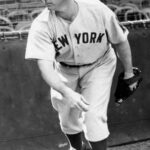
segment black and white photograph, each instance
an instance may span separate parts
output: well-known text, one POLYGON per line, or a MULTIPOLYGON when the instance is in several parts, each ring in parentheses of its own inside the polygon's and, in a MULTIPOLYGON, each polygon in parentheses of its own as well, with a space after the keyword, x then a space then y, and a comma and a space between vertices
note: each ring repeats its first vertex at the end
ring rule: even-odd
POLYGON ((0 150, 150 150, 150 0, 0 0, 0 150))

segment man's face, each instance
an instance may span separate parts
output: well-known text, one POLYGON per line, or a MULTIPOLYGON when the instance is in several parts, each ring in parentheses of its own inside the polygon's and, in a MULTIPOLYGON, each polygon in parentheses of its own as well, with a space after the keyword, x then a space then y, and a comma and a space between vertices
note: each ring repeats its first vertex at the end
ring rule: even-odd
POLYGON ((63 5, 66 0, 42 0, 42 1, 49 10, 59 10, 59 8, 63 5))

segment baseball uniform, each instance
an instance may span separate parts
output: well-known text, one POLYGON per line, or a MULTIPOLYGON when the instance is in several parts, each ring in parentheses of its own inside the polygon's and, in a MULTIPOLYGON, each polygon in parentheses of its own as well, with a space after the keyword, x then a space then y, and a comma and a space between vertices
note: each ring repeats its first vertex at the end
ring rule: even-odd
POLYGON ((84 131, 86 139, 90 141, 99 141, 109 137, 109 131, 107 125, 107 109, 109 101, 112 81, 116 66, 116 56, 110 43, 116 44, 127 40, 128 31, 119 24, 114 13, 106 6, 103 3, 95 1, 94 2, 83 0, 75 0, 79 7, 79 11, 72 23, 56 15, 54 11, 50 11, 46 8, 33 22, 29 33, 26 50, 25 59, 43 59, 49 61, 57 62, 55 66, 55 70, 59 75, 62 80, 67 86, 83 95, 90 104, 88 112, 82 112, 74 108, 71 108, 67 102, 63 98, 61 94, 53 89, 51 89, 51 98, 53 107, 58 111, 60 121, 60 125, 63 132, 67 134, 75 134, 84 131))

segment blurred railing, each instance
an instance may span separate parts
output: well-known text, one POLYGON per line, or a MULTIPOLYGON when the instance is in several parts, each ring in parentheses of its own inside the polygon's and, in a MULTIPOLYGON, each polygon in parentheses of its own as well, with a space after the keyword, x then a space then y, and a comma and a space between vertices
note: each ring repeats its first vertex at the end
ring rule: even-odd
MULTIPOLYGON (((0 5, 0 40, 5 40, 17 38, 23 39, 21 38, 27 38, 28 32, 29 29, 32 22, 39 14, 44 8, 43 4, 40 1, 36 0, 25 0, 20 0, 20 4, 19 2, 10 4, 11 3, 0 5)), ((107 3, 108 7, 114 11, 120 22, 130 29, 137 29, 141 28, 148 29, 150 28, 150 11, 149 0, 133 0, 129 2, 128 0, 121 1, 113 0, 105 0, 105 3, 107 3)))
POLYGON ((148 0, 100 0, 102 1, 106 4, 113 4, 118 6, 131 5, 129 6, 135 5, 139 8, 141 8, 150 7, 150 1, 148 0))
MULTIPOLYGON (((18 39, 23 40, 21 39, 26 39, 28 35, 28 29, 30 25, 28 25, 28 26, 21 29, 17 31, 16 31, 11 28, 10 29, 10 30, 6 32, 7 31, 2 32, 1 30, 0 34, 0 40, 7 41, 11 39, 18 39)), ((128 28, 130 30, 145 29, 150 29, 150 19, 148 19, 144 20, 130 21, 121 22, 121 24, 122 24, 128 28)))

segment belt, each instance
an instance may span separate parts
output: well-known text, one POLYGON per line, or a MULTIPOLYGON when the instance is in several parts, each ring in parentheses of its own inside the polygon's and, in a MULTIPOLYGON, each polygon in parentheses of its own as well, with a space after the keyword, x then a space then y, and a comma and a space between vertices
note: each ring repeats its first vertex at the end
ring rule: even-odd
POLYGON ((63 62, 59 62, 62 66, 69 67, 77 68, 82 67, 89 66, 93 64, 93 63, 86 64, 78 65, 73 65, 67 64, 63 62))
MULTIPOLYGON (((73 65, 67 64, 63 62, 59 62, 62 66, 69 67, 77 68, 82 67, 88 66, 92 65, 97 62, 100 58, 95 61, 91 63, 87 64, 77 65, 73 65)), ((103 55, 101 58, 103 58, 110 50, 109 48, 103 55)))

